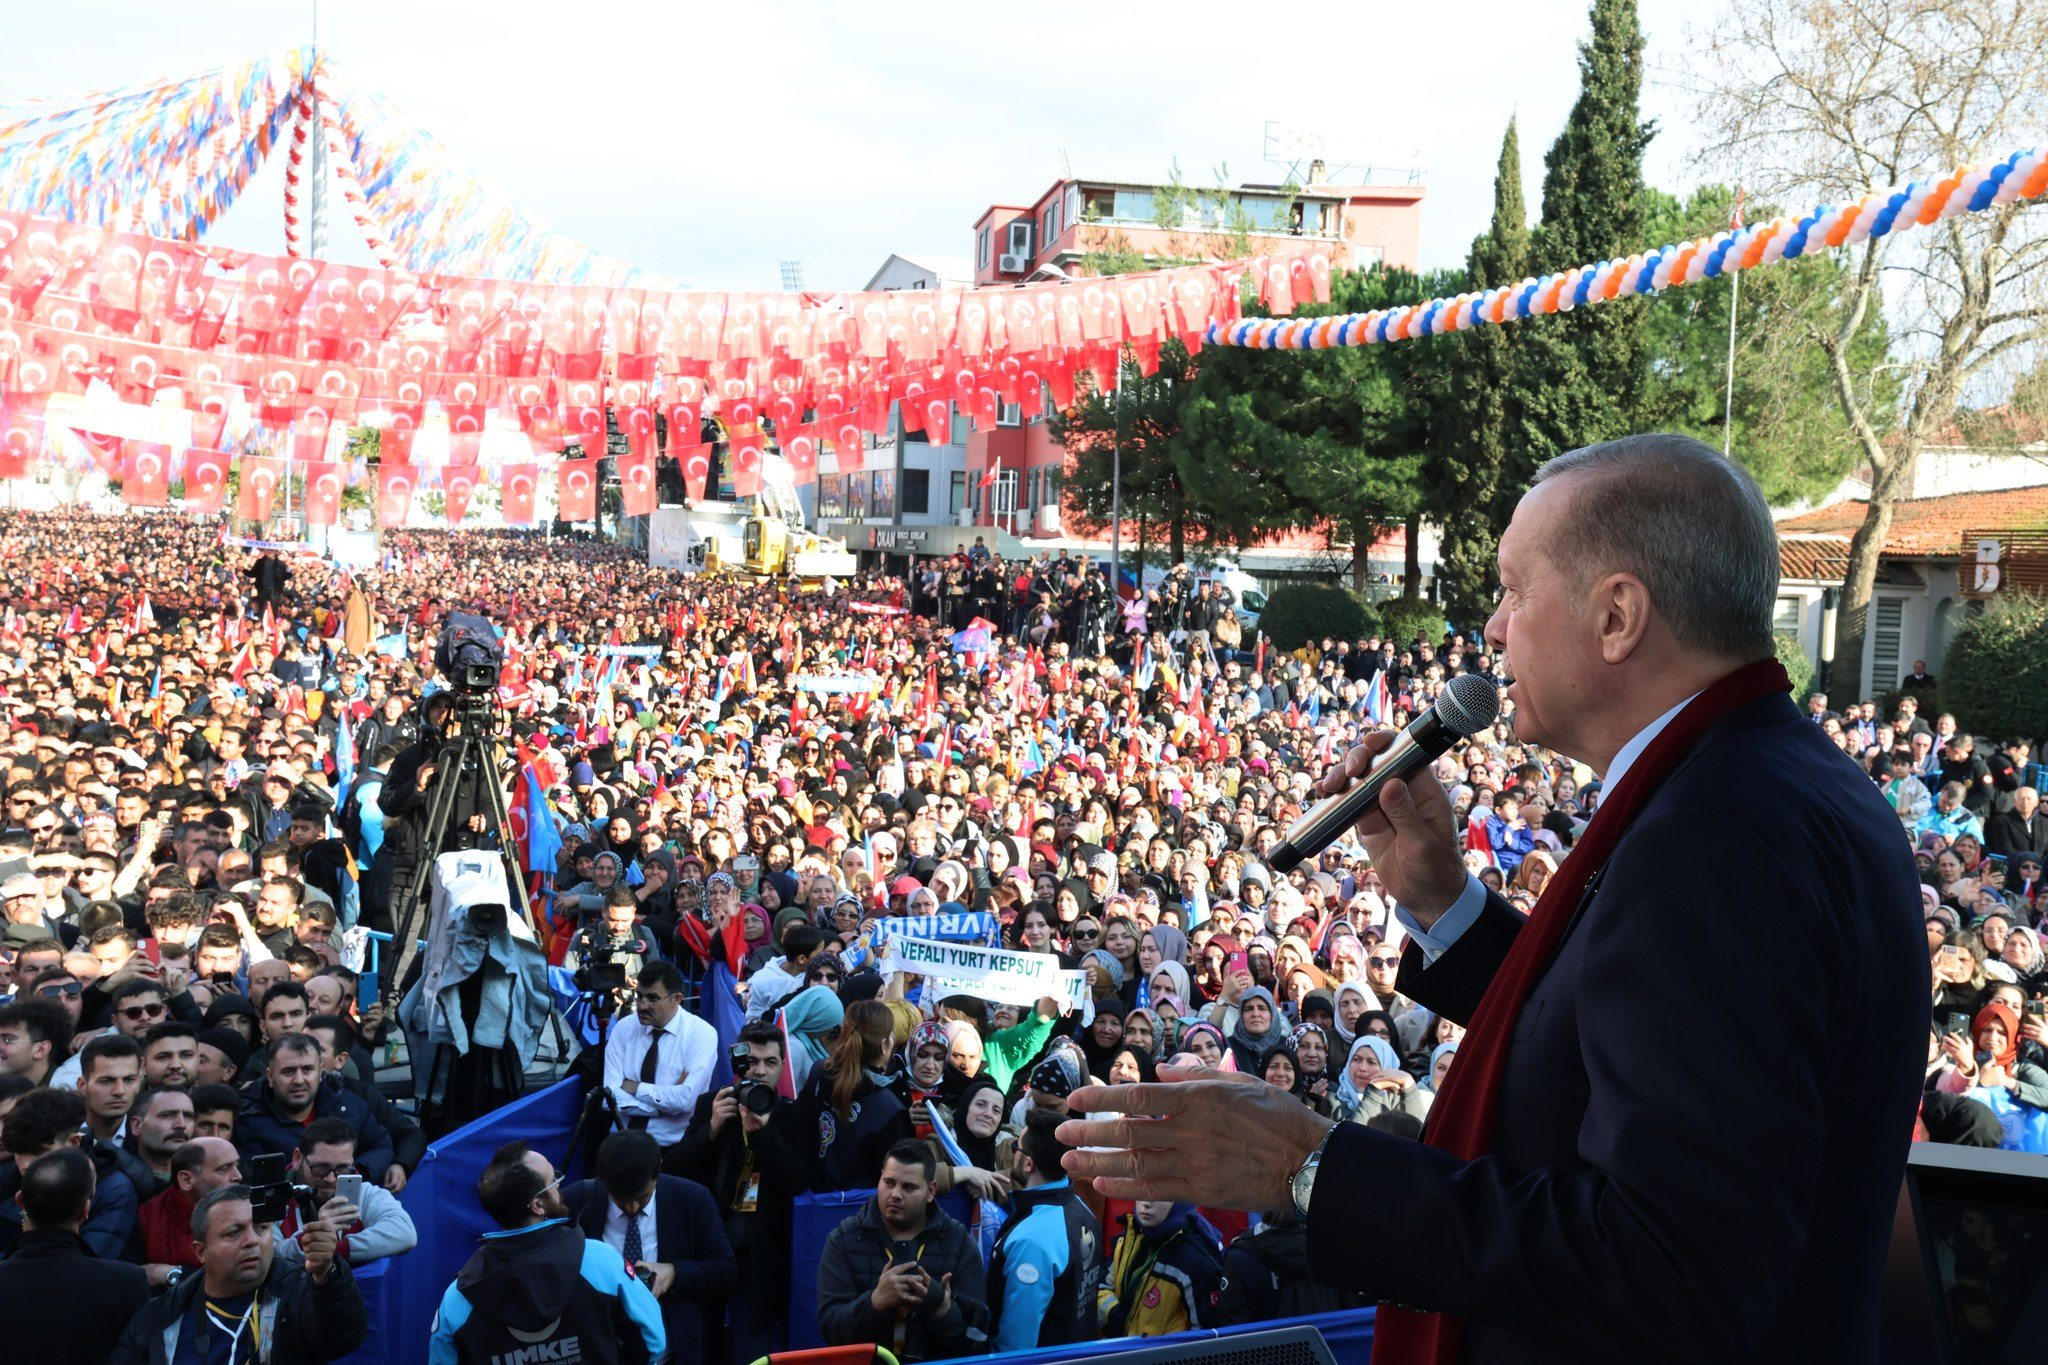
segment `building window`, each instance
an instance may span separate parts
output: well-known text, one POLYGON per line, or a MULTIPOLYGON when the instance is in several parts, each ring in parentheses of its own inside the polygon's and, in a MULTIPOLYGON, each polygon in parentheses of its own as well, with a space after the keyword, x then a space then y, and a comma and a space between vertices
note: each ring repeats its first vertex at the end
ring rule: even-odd
POLYGON ((1114 191, 1109 217, 1119 221, 1148 224, 1153 223, 1156 217, 1156 209, 1152 192, 1148 190, 1119 190, 1114 191))
POLYGON ((1060 498, 1060 482, 1062 475, 1059 469, 1047 466, 1043 471, 1040 506, 1057 506, 1060 498))
POLYGON ((1014 427, 1022 425, 1021 405, 1014 403, 999 403, 997 407, 997 425, 1007 427, 1014 427))
POLYGON ((818 514, 820 518, 839 518, 844 516, 843 490, 846 476, 838 474, 820 474, 818 484, 818 514))
POLYGON ((950 474, 946 514, 949 518, 956 517, 967 504, 967 477, 965 473, 957 471, 950 474))
POLYGON ((1354 245, 1351 251, 1351 265, 1354 270, 1364 271, 1383 266, 1385 252, 1382 246, 1354 245))
POLYGON ((893 519, 896 515, 895 504, 895 470, 878 470, 871 473, 871 495, 868 513, 877 520, 893 519))
POLYGON ((1776 599, 1773 624, 1773 631, 1797 634, 1800 627, 1802 600, 1795 596, 1782 596, 1776 599))
POLYGON ((925 515, 929 513, 930 487, 930 471, 923 469, 906 468, 902 471, 901 494, 901 511, 903 515, 925 515))
POLYGON ((977 240, 977 268, 986 268, 989 263, 991 240, 991 227, 984 226, 979 232, 977 240))
POLYGON ((1900 678, 1900 662, 1903 615, 1903 599, 1880 599, 1872 606, 1875 623, 1872 646, 1872 694, 1879 694, 1896 689, 1900 678))

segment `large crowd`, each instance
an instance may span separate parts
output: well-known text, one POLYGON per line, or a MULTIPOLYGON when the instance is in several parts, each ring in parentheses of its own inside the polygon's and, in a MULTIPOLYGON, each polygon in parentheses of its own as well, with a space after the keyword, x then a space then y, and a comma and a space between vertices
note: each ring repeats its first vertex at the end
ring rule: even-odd
MULTIPOLYGON (((363 985, 378 935, 411 928, 400 891, 431 833, 424 813, 456 707, 432 650, 450 611, 475 612, 503 633, 495 715, 531 878, 532 929, 518 950, 564 968, 597 1139, 583 1179, 564 1181, 550 1149, 513 1143, 494 1155, 475 1192, 495 1230, 447 1290, 429 1343, 397 1343, 403 1359, 490 1361, 569 1336, 618 1344, 593 1358, 753 1361, 791 1340, 790 1275, 815 1273, 817 1305, 799 1336, 926 1359, 1265 1320, 1348 1306, 1310 1280, 1297 1216, 1105 1199, 1066 1177, 1055 1127, 1081 1085, 1153 1079, 1162 1064, 1248 1072, 1327 1116, 1418 1137, 1463 1032, 1401 993, 1401 928, 1361 845, 1343 840, 1283 877, 1263 860, 1383 704, 1401 724, 1461 672, 1495 675, 1501 662, 1475 637, 1321 640, 1284 654, 1244 627, 1226 588, 1183 569, 1129 598, 1086 559, 966 554, 823 586, 684 577, 601 542, 526 534, 393 533, 371 568, 242 548, 217 525, 154 515, 13 514, 0 543, 0 1336, 10 1358, 229 1364, 340 1358, 365 1340, 367 1310, 351 1269, 416 1246, 406 1181, 462 1105, 418 1079, 428 1040, 363 985), (1034 999, 891 971, 898 939, 944 940, 1056 959, 1061 988, 1034 999), (864 1190, 808 1266, 791 1267, 796 1198, 864 1190)), ((1934 682, 1918 667, 1892 708, 1809 699, 1811 717, 1882 789, 1920 863, 1934 981, 1920 1137, 2048 1152, 2048 957, 2038 932, 2048 840, 2026 738, 1973 736, 1916 703, 1934 682)), ((1438 763, 1477 876, 1529 907, 1601 798, 1596 773, 1515 740, 1512 714, 1438 763)), ((493 1034, 513 1051, 552 1002, 516 972, 493 1034)))

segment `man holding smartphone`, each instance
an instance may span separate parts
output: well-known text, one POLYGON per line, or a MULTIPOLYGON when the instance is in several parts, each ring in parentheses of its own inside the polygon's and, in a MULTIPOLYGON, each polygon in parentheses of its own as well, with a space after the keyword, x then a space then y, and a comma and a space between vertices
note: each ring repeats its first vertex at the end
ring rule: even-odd
POLYGON ((355 1165, 357 1136, 345 1120, 328 1116, 306 1126, 291 1160, 292 1181, 311 1189, 315 1218, 308 1220, 295 1200, 274 1229, 278 1255, 289 1263, 304 1260, 301 1235, 311 1221, 325 1224, 336 1232, 334 1256, 354 1266, 410 1251, 418 1243, 416 1227, 396 1196, 365 1178, 355 1165))

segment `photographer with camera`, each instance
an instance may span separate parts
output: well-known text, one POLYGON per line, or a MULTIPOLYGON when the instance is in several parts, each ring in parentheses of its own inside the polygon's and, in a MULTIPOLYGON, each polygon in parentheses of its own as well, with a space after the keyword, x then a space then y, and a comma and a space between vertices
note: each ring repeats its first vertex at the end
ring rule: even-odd
POLYGON ((706 1359, 748 1365, 770 1352, 778 1341, 786 1299, 781 1276, 788 1266, 792 1200, 805 1186, 808 1170, 803 1136, 793 1121, 793 1103, 777 1094, 786 1059, 783 1035, 771 1022, 747 1024, 730 1050, 734 1084, 700 1098, 686 1135, 664 1156, 663 1169, 707 1187, 722 1214, 725 1233, 739 1264, 739 1289, 727 1300, 729 1323, 722 1355, 707 1352, 706 1359))
POLYGON ((737 1285, 737 1266, 714 1201, 702 1185, 682 1177, 661 1173, 661 1151, 645 1132, 617 1132, 604 1139, 595 1162, 597 1177, 564 1187, 563 1197, 572 1219, 590 1241, 601 1242, 621 1253, 629 1272, 638 1277, 659 1303, 670 1346, 670 1365, 697 1365, 704 1360, 705 1324, 722 1316, 722 1301, 737 1285))
POLYGON ((563 966, 578 974, 578 990, 595 990, 600 976, 612 978, 611 984, 622 989, 627 979, 637 979, 647 964, 660 958, 651 936, 636 920, 639 903, 631 889, 617 885, 605 894, 602 916, 593 920, 573 936, 563 958, 563 966))

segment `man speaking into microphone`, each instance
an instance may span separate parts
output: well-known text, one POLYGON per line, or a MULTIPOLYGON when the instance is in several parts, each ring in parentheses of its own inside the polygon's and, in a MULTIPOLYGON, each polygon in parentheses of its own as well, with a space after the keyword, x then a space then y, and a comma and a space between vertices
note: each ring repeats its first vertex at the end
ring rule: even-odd
MULTIPOLYGON (((1162 1071, 1173 1083, 1080 1089, 1068 1104, 1096 1116, 1063 1124, 1068 1169, 1109 1198, 1162 1199, 1257 1211, 1297 1207, 1307 1221, 1310 1273, 1330 1286, 1380 1297, 1374 1361, 1434 1365, 1458 1361, 1875 1361, 1880 1281, 1923 1071, 1930 985, 1917 882, 1897 821, 1865 774, 1798 712, 1772 644, 1778 546, 1766 502, 1743 470, 1692 438, 1650 434, 1580 449, 1543 467, 1498 547, 1502 596, 1485 636, 1508 660, 1516 739, 1583 760, 1604 776, 1600 807, 1526 919, 1465 872, 1446 794, 1430 775, 1386 783, 1358 829, 1411 937, 1398 977, 1404 994, 1470 1027, 1417 1144, 1351 1122, 1332 1126, 1278 1088, 1205 1072, 1162 1071), (1732 944, 1746 945, 1740 971, 1724 958, 1732 944)), ((1363 777, 1390 737, 1376 734, 1322 780, 1326 796, 1363 777)))

